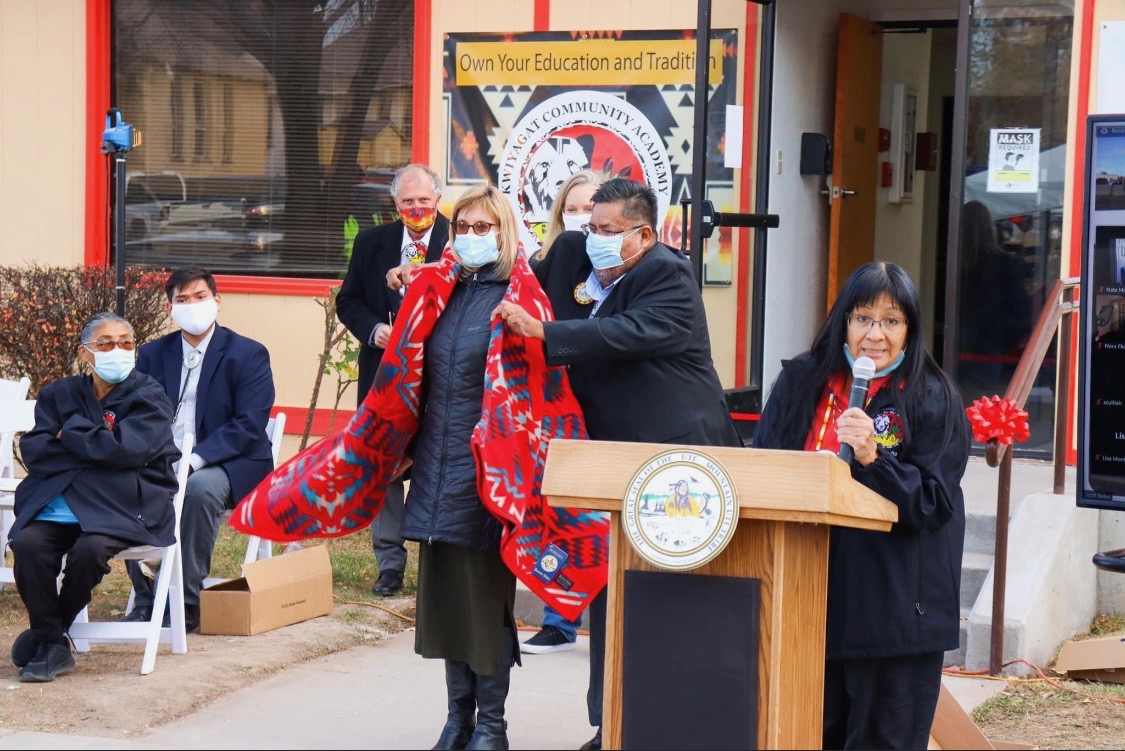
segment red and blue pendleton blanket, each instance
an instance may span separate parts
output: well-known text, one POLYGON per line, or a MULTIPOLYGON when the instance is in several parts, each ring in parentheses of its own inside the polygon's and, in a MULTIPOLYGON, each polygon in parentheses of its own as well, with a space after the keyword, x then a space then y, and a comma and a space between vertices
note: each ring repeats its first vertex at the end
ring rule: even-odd
MULTIPOLYGON (((505 563, 521 581, 565 617, 575 619, 607 583, 609 521, 605 513, 549 507, 540 492, 548 445, 552 438, 587 438, 584 422, 563 368, 547 366, 541 343, 509 332, 498 318, 492 322, 481 416, 471 438, 481 500, 503 526, 500 554, 505 563)), ((448 251, 437 266, 422 269, 409 287, 370 392, 343 430, 320 440, 276 469, 239 503, 229 523, 240 532, 279 542, 344 536, 367 527, 381 510, 387 489, 406 461, 406 450, 419 425, 424 345, 455 286, 460 268, 448 251)), ((520 251, 505 297, 543 320, 553 320, 550 303, 520 251)))

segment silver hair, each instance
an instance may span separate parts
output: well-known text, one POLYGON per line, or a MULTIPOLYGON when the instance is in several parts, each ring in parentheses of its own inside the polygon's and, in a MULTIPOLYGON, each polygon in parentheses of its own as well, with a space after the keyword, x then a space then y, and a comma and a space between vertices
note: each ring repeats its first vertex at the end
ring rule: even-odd
POLYGON ((107 324, 116 323, 121 323, 128 327, 130 336, 135 339, 135 332, 131 323, 123 317, 111 312, 100 312, 91 317, 82 330, 80 341, 84 344, 93 340, 98 330, 107 324))
POLYGON ((442 192, 442 187, 440 179, 436 172, 427 166, 419 163, 412 163, 399 168, 394 174, 390 187, 390 191, 392 198, 397 199, 399 195, 399 188, 404 178, 412 172, 418 171, 429 177, 432 182, 435 196, 440 196, 442 192))

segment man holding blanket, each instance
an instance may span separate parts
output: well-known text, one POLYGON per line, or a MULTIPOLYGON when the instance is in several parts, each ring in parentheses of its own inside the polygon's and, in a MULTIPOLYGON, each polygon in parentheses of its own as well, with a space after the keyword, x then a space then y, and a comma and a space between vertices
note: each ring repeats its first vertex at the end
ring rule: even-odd
MULTIPOLYGON (((499 312, 511 332, 543 341, 548 365, 568 365, 569 379, 583 411, 590 438, 599 440, 741 447, 712 359, 703 301, 687 259, 657 241, 657 197, 650 187, 632 180, 615 179, 604 183, 594 195, 591 220, 582 232, 563 232, 536 271, 554 308, 555 322, 539 320, 524 308, 505 301, 499 312)), ((598 731, 583 749, 600 749, 604 674, 606 598, 604 591, 590 604, 590 685, 587 698, 589 718, 598 731)))

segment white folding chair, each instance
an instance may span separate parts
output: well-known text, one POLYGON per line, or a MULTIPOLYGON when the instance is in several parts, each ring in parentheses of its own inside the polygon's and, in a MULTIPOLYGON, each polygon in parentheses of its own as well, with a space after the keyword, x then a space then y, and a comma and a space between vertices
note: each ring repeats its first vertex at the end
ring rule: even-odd
POLYGON ((87 610, 82 611, 70 629, 69 634, 78 652, 88 652, 90 643, 140 642, 146 644, 140 672, 144 675, 153 672, 158 644, 171 644, 172 652, 178 654, 186 653, 187 645, 179 526, 189 467, 189 460, 194 442, 193 434, 186 434, 183 439, 182 454, 177 473, 178 488, 173 498, 175 518, 175 541, 168 547, 138 546, 126 549, 114 557, 119 560, 142 560, 159 558, 161 563, 156 580, 152 613, 148 622, 123 622, 119 621, 89 622, 87 610), (170 627, 164 628, 162 623, 166 605, 170 611, 170 627))
MULTIPOLYGON (((0 397, 0 588, 10 583, 14 583, 14 573, 12 568, 6 565, 5 554, 8 542, 8 531, 14 522, 14 510, 15 490, 20 481, 14 474, 13 442, 17 433, 27 431, 34 427, 34 400, 26 400, 21 395, 18 399, 8 400, 0 397)), ((21 382, 2 381, 2 384, 17 383, 22 386, 22 395, 26 395, 29 382, 25 377, 21 382)), ((8 394, 18 392, 12 389, 8 394)))
MULTIPOLYGON (((269 419, 266 426, 266 433, 270 440, 273 465, 276 469, 279 462, 280 453, 286 419, 285 412, 279 412, 277 416, 269 419)), ((243 563, 247 564, 259 560, 270 558, 273 553, 271 541, 265 540, 258 536, 250 536, 248 540, 243 563)), ((204 589, 227 580, 221 577, 206 577, 203 583, 204 589)), ((233 511, 228 511, 223 514, 222 520, 224 524, 230 517, 233 511)))

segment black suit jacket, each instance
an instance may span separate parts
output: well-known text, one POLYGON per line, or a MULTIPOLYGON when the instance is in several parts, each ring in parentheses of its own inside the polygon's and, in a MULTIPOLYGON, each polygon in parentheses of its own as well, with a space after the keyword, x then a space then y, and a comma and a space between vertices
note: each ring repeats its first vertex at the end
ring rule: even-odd
POLYGON ((742 444, 729 414, 721 384, 712 361, 703 301, 690 265, 684 257, 658 242, 614 287, 593 318, 589 318, 590 307, 575 302, 573 290, 591 271, 581 233, 567 232, 558 239, 536 271, 558 317, 571 319, 545 323, 545 349, 549 365, 568 365, 570 383, 582 407, 590 437, 597 440, 737 446, 742 444))
MULTIPOLYGON (((368 343, 377 323, 389 323, 389 314, 397 314, 402 300, 401 294, 388 288, 386 282, 386 273, 401 263, 403 225, 400 220, 361 231, 356 237, 348 269, 337 297, 337 313, 339 320, 360 343, 359 370, 357 405, 362 402, 371 386, 383 353, 382 349, 371 347, 368 343)), ((450 222, 439 213, 436 218, 427 249, 426 262, 438 261, 448 240, 450 222)))

